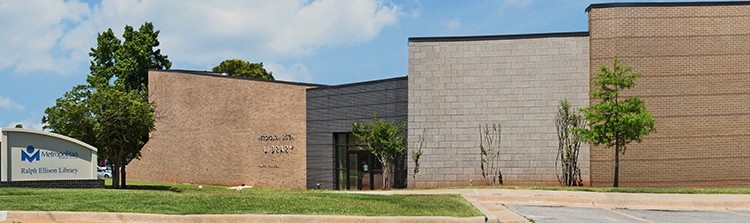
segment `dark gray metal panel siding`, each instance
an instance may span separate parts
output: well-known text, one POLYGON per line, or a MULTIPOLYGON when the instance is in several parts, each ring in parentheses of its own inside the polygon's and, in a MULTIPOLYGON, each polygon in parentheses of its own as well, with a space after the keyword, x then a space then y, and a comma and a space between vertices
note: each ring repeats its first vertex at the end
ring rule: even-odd
POLYGON ((334 162, 334 145, 333 133, 350 132, 353 123, 358 122, 371 121, 374 115, 390 121, 400 121, 407 124, 408 88, 408 82, 406 77, 358 84, 312 89, 307 89, 307 188, 312 189, 316 188, 319 182, 321 189, 336 189, 334 162))

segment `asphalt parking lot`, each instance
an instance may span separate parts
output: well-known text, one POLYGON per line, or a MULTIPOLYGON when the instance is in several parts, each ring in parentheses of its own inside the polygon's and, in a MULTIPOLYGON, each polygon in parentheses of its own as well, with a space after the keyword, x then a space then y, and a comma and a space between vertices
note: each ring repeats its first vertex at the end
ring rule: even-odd
POLYGON ((506 208, 538 223, 561 222, 597 223, 602 222, 620 222, 629 223, 658 222, 714 222, 719 223, 750 222, 750 212, 744 211, 696 211, 682 210, 678 211, 670 210, 648 210, 626 209, 616 209, 581 207, 551 206, 517 205, 508 204, 506 208))

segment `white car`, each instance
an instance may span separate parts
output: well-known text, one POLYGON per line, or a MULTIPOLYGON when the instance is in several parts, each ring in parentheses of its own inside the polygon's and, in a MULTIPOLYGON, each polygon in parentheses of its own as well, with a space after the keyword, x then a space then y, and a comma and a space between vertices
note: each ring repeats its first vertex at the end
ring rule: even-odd
POLYGON ((97 174, 98 178, 110 178, 112 177, 112 173, 110 168, 108 167, 97 167, 97 174))

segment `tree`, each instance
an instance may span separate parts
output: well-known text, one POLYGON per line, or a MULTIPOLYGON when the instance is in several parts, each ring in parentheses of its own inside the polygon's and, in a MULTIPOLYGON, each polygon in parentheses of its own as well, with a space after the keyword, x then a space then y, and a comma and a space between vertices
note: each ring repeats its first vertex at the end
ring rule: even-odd
POLYGON ((368 149, 378 160, 382 164, 383 170, 383 190, 390 189, 393 185, 393 168, 397 158, 402 157, 406 151, 407 141, 404 135, 404 131, 406 127, 404 123, 400 122, 389 122, 375 116, 373 122, 355 123, 352 125, 353 135, 366 144, 368 149))
POLYGON ((585 119, 588 124, 587 128, 578 128, 577 130, 584 141, 597 145, 603 145, 608 148, 615 148, 615 157, 613 187, 619 187, 619 160, 620 154, 624 155, 627 145, 633 141, 641 142, 642 138, 655 130, 655 121, 645 106, 645 101, 636 96, 624 97, 620 96, 620 90, 632 88, 635 84, 635 80, 641 74, 632 72, 632 68, 623 65, 616 58, 612 69, 605 66, 600 66, 600 73, 596 75, 593 85, 597 88, 590 94, 598 103, 582 109, 585 119))
POLYGON ((582 127, 585 125, 582 115, 574 110, 571 109, 571 105, 567 99, 560 101, 555 122, 559 141, 558 148, 558 154, 555 163, 560 162, 561 174, 557 176, 559 182, 564 186, 582 186, 581 172, 578 164, 578 160, 581 142, 581 139, 579 135, 574 129, 582 127))
POLYGON ((110 84, 108 81, 115 77, 117 83, 124 85, 126 91, 139 90, 143 90, 147 92, 148 80, 148 69, 170 69, 171 63, 166 55, 162 55, 160 49, 156 49, 160 44, 158 40, 159 31, 155 31, 152 23, 146 21, 137 31, 131 26, 127 25, 124 29, 122 43, 114 34, 111 29, 99 34, 97 38, 97 48, 91 48, 89 55, 92 59, 90 66, 91 73, 87 79, 87 82, 94 87, 104 84, 110 84))
POLYGON ((427 130, 428 129, 424 128, 422 134, 418 136, 418 141, 417 145, 416 150, 410 152, 410 156, 414 163, 413 174, 413 179, 415 182, 417 173, 419 173, 420 169, 420 161, 421 157, 423 154, 423 150, 422 150, 426 135, 427 130))
POLYGON ((502 128, 500 123, 494 124, 494 123, 490 126, 489 124, 479 125, 480 139, 480 166, 485 185, 493 185, 496 183, 503 184, 503 176, 498 163, 498 159, 501 151, 500 151, 502 128))
POLYGON ((226 60, 222 62, 217 66, 212 69, 212 72, 219 73, 225 73, 229 76, 241 77, 261 79, 266 80, 276 80, 273 76, 272 72, 269 72, 264 68, 263 63, 253 63, 246 61, 238 59, 232 59, 230 60, 226 60))
POLYGON ((90 73, 87 78, 87 84, 76 86, 57 100, 55 105, 46 109, 42 122, 45 123, 44 129, 73 137, 97 147, 99 157, 108 160, 115 171, 113 175, 113 188, 126 187, 126 166, 128 161, 140 157, 140 150, 147 141, 149 133, 154 130, 153 105, 148 102, 147 83, 149 69, 169 69, 171 64, 166 55, 162 55, 160 50, 155 48, 159 46, 158 33, 148 21, 137 30, 130 26, 125 26, 122 43, 110 29, 97 35, 97 48, 91 48, 89 55, 92 59, 90 63, 90 73))
POLYGON ((87 102, 91 110, 92 116, 97 118, 94 127, 94 131, 96 134, 96 144, 100 149, 100 153, 104 154, 114 170, 113 177, 113 185, 118 185, 118 182, 122 188, 126 187, 126 171, 124 171, 128 160, 140 158, 141 154, 140 150, 144 146, 146 142, 143 137, 153 131, 155 123, 154 114, 154 105, 142 100, 145 96, 145 92, 141 90, 130 91, 128 92, 117 88, 124 88, 124 85, 118 84, 116 86, 99 88, 90 96, 87 102))
MULTIPOLYGON (((100 148, 96 141, 96 134, 94 127, 96 120, 92 114, 89 106, 87 100, 92 93, 93 88, 88 85, 76 85, 71 91, 64 93, 63 97, 57 99, 54 105, 45 109, 45 116, 41 119, 44 124, 43 129, 51 130, 54 132, 72 137, 98 148, 100 148)), ((99 154, 100 158, 104 158, 103 154, 99 154)))

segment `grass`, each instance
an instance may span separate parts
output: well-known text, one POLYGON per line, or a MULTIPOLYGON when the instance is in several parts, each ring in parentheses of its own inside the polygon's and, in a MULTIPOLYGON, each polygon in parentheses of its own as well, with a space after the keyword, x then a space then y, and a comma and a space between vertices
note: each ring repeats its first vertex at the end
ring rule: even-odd
POLYGON ((49 189, 27 188, 4 188, 0 190, 0 210, 37 211, 116 212, 175 214, 293 214, 318 215, 390 216, 446 216, 463 217, 482 216, 480 212, 458 195, 376 195, 341 193, 329 191, 258 189, 231 190, 216 186, 205 186, 200 190, 196 185, 180 184, 161 184, 130 182, 129 189, 124 190, 102 189, 49 189))
POLYGON ((485 187, 476 187, 487 189, 495 188, 500 189, 516 189, 539 190, 568 191, 604 192, 629 193, 653 193, 658 194, 662 193, 679 194, 750 194, 750 187, 730 188, 638 188, 620 187, 616 188, 612 187, 574 187, 552 186, 487 186, 485 187))

